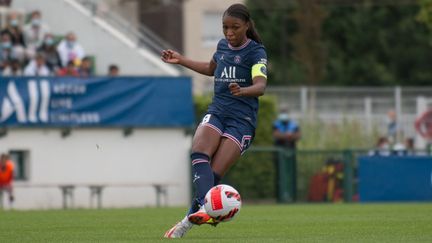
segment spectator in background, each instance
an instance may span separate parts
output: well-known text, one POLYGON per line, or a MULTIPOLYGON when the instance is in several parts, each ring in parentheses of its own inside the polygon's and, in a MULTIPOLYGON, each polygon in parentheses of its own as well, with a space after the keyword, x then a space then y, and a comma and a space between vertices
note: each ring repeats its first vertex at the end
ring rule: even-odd
POLYGON ((369 153, 370 156, 389 156, 391 153, 391 146, 389 141, 387 137, 383 136, 381 137, 379 137, 376 144, 376 147, 372 150, 369 153))
POLYGON ((114 77, 119 75, 119 67, 117 65, 113 64, 111 64, 108 69, 108 76, 110 76, 114 77))
POLYGON ((405 146, 407 153, 407 155, 415 155, 415 141, 413 137, 409 137, 405 139, 405 146))
POLYGON ((275 146, 278 146, 294 150, 296 149, 296 144, 301 137, 300 128, 298 124, 294 120, 290 119, 287 109, 282 109, 279 115, 278 114, 278 119, 274 122, 273 127, 273 134, 274 142, 275 146))
POLYGON ((2 30, 2 34, 5 33, 9 35, 13 46, 19 46, 23 48, 27 47, 26 46, 24 38, 24 35, 20 25, 19 16, 17 12, 10 12, 7 16, 7 23, 6 28, 2 30))
POLYGON ((69 61, 73 61, 73 62, 75 66, 79 66, 82 59, 85 55, 84 49, 82 47, 77 41, 76 35, 72 32, 69 32, 66 36, 59 44, 57 48, 57 50, 60 56, 61 62, 63 67, 67 66, 69 61))
MULTIPOLYGON (((10 207, 11 208, 13 207, 14 197, 12 184, 13 180, 14 172, 14 165, 10 158, 8 154, 1 154, 0 157, 0 190, 1 196, 0 198, 2 198, 4 192, 8 193, 9 197, 8 196, 10 207)), ((1 205, 3 205, 3 201, 1 202, 1 205)))
POLYGON ((390 144, 396 144, 398 141, 398 137, 399 139, 402 134, 402 132, 401 128, 398 123, 396 111, 392 109, 387 112, 387 136, 390 144))
MULTIPOLYGON (((291 198, 295 202, 297 198, 296 190, 297 186, 297 170, 296 149, 296 145, 299 140, 301 136, 300 129, 299 125, 292 119, 290 117, 287 108, 283 108, 279 114, 277 120, 273 124, 273 133, 274 145, 280 148, 289 150, 289 155, 293 162, 290 169, 293 173, 292 187, 293 188, 291 198)), ((278 153, 275 158, 276 165, 278 169, 280 157, 278 153)))
POLYGON ((16 77, 23 76, 23 72, 22 69, 21 64, 18 59, 13 59, 9 61, 4 69, 3 68, 2 76, 14 76, 16 77))
POLYGON ((24 76, 37 76, 35 77, 49 76, 52 74, 51 73, 46 63, 44 55, 42 53, 38 53, 33 60, 31 60, 25 68, 24 71, 24 76))
POLYGON ((93 70, 93 66, 92 61, 90 57, 87 56, 82 59, 81 64, 78 70, 80 78, 81 77, 89 77, 94 75, 93 70))
POLYGON ((6 7, 10 7, 12 0, 0 0, 0 6, 6 7))
POLYGON ((9 38, 11 42, 12 47, 12 51, 14 54, 14 58, 18 59, 23 64, 26 58, 26 46, 24 40, 24 35, 21 29, 19 21, 19 16, 17 12, 10 12, 7 16, 7 23, 6 28, 1 31, 1 34, 4 34, 9 35, 9 38))
POLYGON ((30 24, 29 22, 24 28, 24 35, 25 41, 27 48, 27 52, 30 58, 34 56, 36 54, 36 50, 42 45, 43 41, 45 35, 50 32, 48 27, 44 24, 43 25, 41 13, 40 11, 33 11, 31 14, 30 24))
POLYGON ((43 53, 44 55, 46 60, 46 64, 52 73, 56 73, 61 67, 61 63, 60 56, 57 50, 54 39, 53 35, 51 33, 47 33, 44 38, 43 44, 41 46, 38 50, 38 53, 43 53))
POLYGON ((75 66, 73 61, 71 60, 70 60, 67 65, 67 66, 62 68, 58 70, 57 75, 57 76, 64 77, 78 77, 80 76, 78 71, 75 66))
POLYGON ((14 50, 12 46, 12 43, 8 34, 4 33, 2 33, 0 39, 1 37, 0 50, 0 67, 2 71, 8 64, 12 59, 16 59, 16 56, 14 50))

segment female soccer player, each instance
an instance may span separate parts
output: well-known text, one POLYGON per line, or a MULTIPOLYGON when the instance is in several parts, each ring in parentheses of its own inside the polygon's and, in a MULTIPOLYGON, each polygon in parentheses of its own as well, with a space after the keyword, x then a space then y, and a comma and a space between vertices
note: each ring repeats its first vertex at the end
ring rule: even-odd
POLYGON ((186 232, 192 228, 193 224, 199 225, 206 224, 216 225, 218 222, 207 214, 203 206, 203 199, 210 188, 218 184, 220 180, 240 156, 250 145, 255 133, 258 107, 258 97, 264 94, 267 81, 266 69, 267 61, 266 51, 256 30, 247 8, 241 4, 233 4, 223 13, 223 31, 225 38, 219 41, 216 52, 210 62, 199 62, 188 59, 176 52, 171 50, 162 51, 161 59, 167 63, 180 65, 202 74, 214 77, 214 95, 213 100, 195 133, 193 140, 191 158, 193 174, 193 180, 196 190, 196 196, 193 201, 191 208, 186 217, 165 233, 165 238, 182 238, 186 232))

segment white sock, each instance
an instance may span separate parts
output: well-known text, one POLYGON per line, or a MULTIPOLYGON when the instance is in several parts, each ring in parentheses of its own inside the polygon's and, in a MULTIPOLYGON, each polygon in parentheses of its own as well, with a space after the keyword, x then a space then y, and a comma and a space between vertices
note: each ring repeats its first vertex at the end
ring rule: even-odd
POLYGON ((185 216, 181 221, 182 224, 187 224, 188 226, 192 226, 193 224, 189 221, 188 216, 185 216))

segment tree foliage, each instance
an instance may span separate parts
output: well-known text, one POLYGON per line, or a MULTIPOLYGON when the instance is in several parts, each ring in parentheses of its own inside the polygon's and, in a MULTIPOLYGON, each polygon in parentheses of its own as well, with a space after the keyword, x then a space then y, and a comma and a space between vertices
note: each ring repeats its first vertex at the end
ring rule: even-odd
POLYGON ((400 5, 396 4, 371 5, 369 0, 359 4, 352 5, 348 4, 319 4, 319 0, 293 1, 276 0, 270 1, 249 0, 247 2, 259 32, 262 36, 269 55, 269 83, 275 85, 281 84, 286 85, 337 85, 374 86, 397 85, 429 85, 432 78, 432 70, 429 63, 432 57, 431 35, 432 27, 432 0, 420 0, 419 4, 413 3, 400 5))

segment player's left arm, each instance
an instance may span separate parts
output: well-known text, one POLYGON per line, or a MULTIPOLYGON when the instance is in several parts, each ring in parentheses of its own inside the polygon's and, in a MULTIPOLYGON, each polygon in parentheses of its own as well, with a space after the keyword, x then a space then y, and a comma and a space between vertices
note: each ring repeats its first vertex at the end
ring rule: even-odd
POLYGON ((266 65, 262 63, 259 63, 252 66, 252 85, 247 87, 240 87, 240 85, 236 83, 233 83, 229 84, 229 88, 231 92, 234 96, 243 96, 256 97, 261 96, 264 94, 267 83, 266 65))

